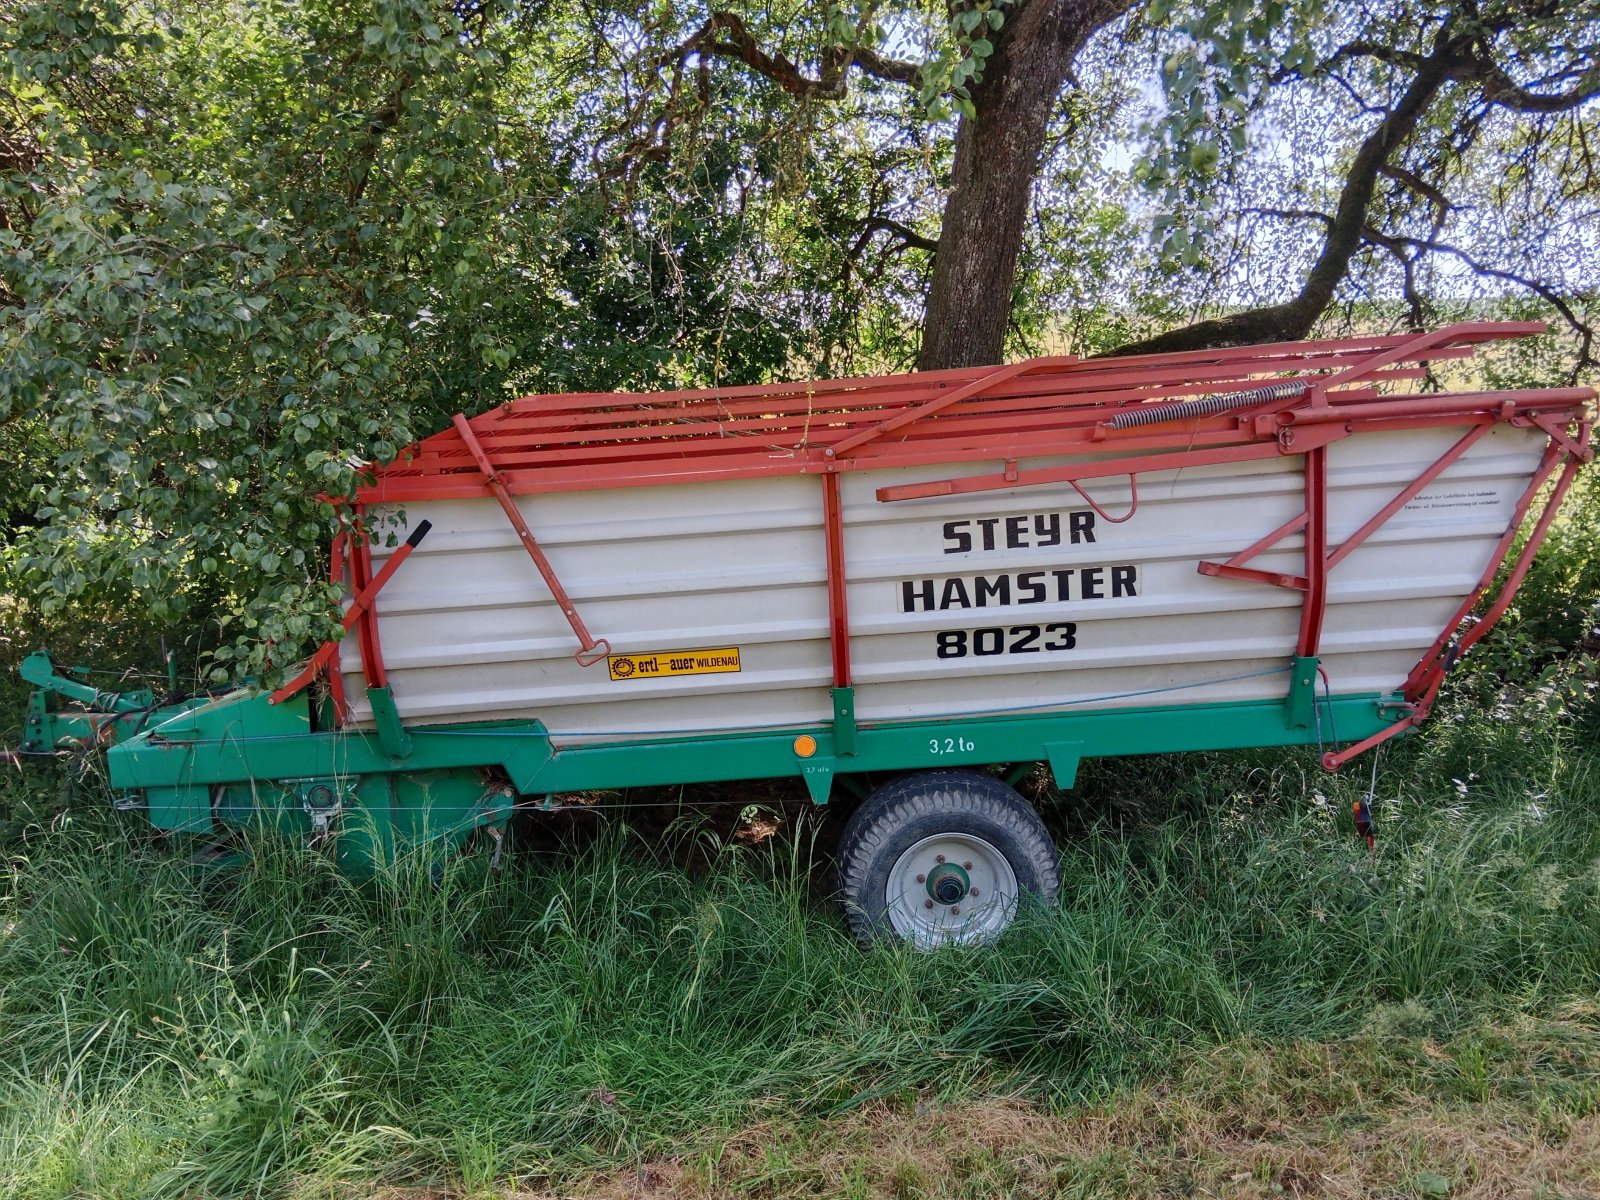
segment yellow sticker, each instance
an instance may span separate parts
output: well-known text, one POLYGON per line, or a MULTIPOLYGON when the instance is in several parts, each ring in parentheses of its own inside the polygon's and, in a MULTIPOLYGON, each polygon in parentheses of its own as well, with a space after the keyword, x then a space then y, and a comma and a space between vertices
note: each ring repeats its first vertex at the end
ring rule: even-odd
POLYGON ((650 679, 671 676, 739 672, 741 668, 739 647, 710 649, 662 651, 636 654, 618 654, 607 656, 609 675, 612 680, 650 679))

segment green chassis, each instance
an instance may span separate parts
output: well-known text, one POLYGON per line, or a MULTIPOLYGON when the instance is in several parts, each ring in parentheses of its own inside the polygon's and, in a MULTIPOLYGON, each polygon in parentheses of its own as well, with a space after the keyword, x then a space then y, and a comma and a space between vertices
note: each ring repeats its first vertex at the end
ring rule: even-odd
POLYGON ((339 863, 355 875, 366 874, 399 851, 424 844, 453 851, 477 829, 501 829, 522 797, 637 786, 800 776, 815 803, 828 801, 834 776, 1001 763, 1048 761, 1058 787, 1071 787, 1082 758, 1170 752, 1354 741, 1382 731, 1410 711, 1396 695, 1316 696, 1316 659, 1293 659, 1287 696, 1275 701, 990 715, 857 725, 851 689, 836 689, 834 722, 782 730, 718 733, 555 747, 538 721, 402 727, 386 690, 373 689, 376 731, 317 731, 306 692, 274 707, 263 692, 242 691, 171 717, 107 751, 111 784, 125 795, 122 807, 143 806, 152 825, 163 830, 199 834, 264 824, 292 837, 331 834, 339 863), (803 734, 815 740, 815 752, 802 758, 796 744, 803 734))

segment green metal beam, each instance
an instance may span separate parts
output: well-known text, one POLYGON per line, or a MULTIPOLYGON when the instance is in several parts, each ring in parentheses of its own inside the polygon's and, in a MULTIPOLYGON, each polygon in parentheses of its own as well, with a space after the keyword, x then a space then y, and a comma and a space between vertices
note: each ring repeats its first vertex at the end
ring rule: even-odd
MULTIPOLYGON (((219 784, 470 768, 500 768, 522 795, 667 784, 800 776, 818 803, 827 800, 835 774, 1048 760, 1061 787, 1070 786, 1080 758, 1312 743, 1313 730, 1290 726, 1284 701, 996 715, 857 725, 852 754, 843 754, 833 724, 770 731, 555 746, 538 721, 406 729, 412 751, 401 766, 377 732, 313 732, 303 696, 273 707, 264 696, 241 693, 176 717, 108 752, 112 786, 126 790, 152 790, 151 818, 192 825, 206 788, 219 784), (801 757, 794 742, 803 734, 815 740, 816 753, 801 757), (171 802, 164 820, 152 796, 165 793, 171 802)), ((1336 696, 1327 702, 1342 741, 1358 740, 1388 727, 1394 717, 1380 708, 1391 695, 1336 696)))

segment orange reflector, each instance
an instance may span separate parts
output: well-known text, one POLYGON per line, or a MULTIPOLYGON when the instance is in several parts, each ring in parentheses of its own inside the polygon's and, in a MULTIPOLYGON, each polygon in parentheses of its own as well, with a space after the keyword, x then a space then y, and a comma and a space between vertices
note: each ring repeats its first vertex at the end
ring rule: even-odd
POLYGON ((800 735, 794 740, 793 747, 795 754, 802 758, 808 758, 814 755, 817 749, 816 739, 810 735, 800 735))

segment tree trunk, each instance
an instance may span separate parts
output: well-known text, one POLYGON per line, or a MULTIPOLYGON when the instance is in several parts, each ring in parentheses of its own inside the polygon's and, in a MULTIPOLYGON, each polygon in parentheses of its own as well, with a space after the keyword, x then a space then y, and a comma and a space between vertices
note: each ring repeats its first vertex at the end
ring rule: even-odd
POLYGON ((1002 358, 1022 233, 1049 123, 1077 53, 1090 35, 1130 8, 1133 0, 1030 0, 1001 28, 980 84, 972 88, 976 119, 963 117, 958 128, 951 187, 942 218, 942 230, 925 311, 918 370, 997 364, 1002 358))

